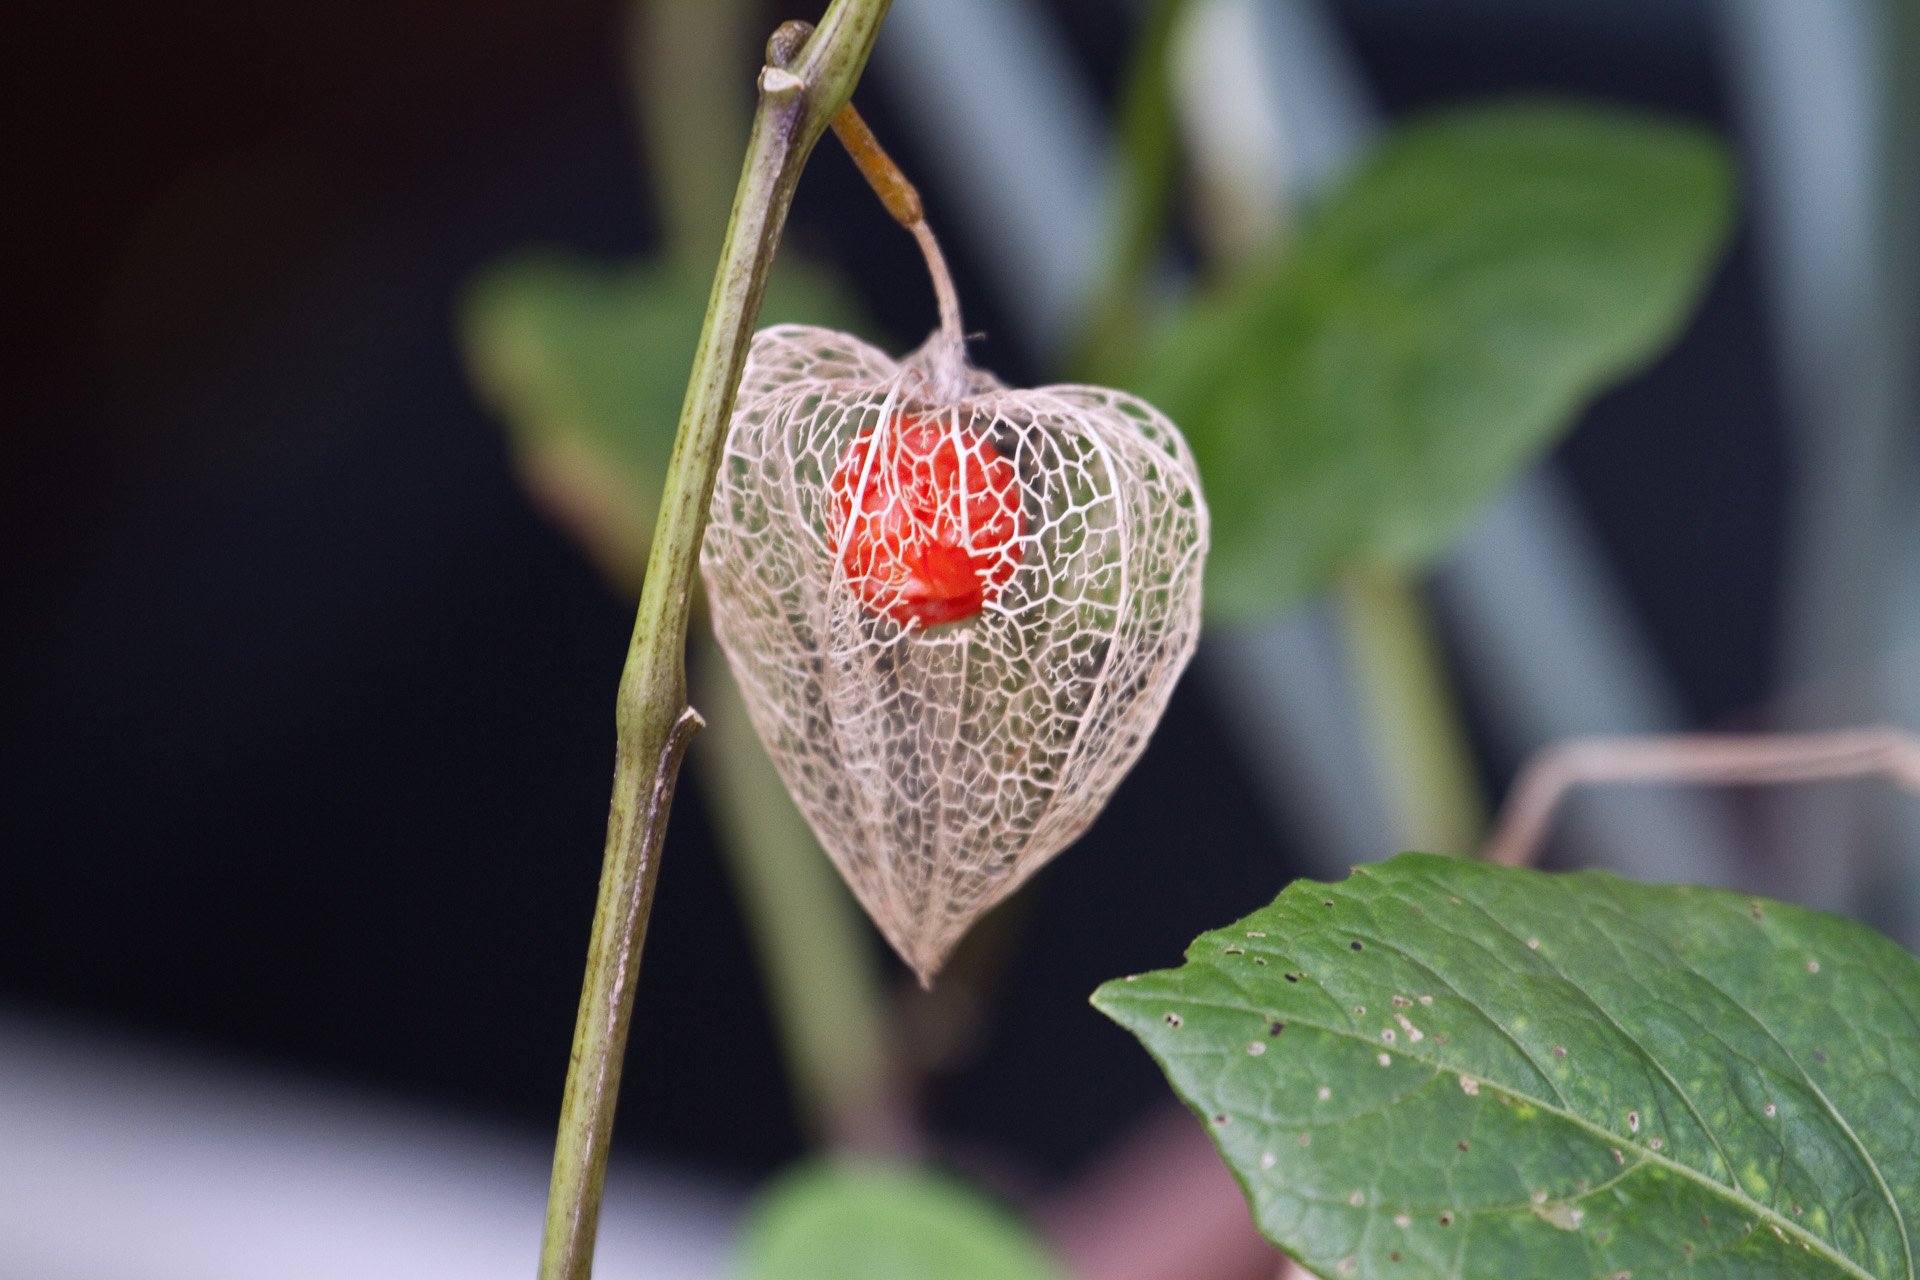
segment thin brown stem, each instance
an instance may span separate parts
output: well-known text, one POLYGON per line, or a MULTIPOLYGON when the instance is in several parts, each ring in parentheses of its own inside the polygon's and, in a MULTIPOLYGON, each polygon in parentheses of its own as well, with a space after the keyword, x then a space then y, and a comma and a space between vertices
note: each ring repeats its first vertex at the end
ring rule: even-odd
MULTIPOLYGON (((894 221, 914 234, 925 257, 937 297, 943 338, 957 350, 964 341, 958 297, 945 258, 926 219, 918 190, 888 154, 850 101, 832 118, 831 129, 894 221)), ((798 49, 811 29, 804 20, 784 23, 768 46, 773 65, 784 65, 779 59, 798 49)))
POLYGON ((914 224, 911 228, 923 252, 936 293, 940 315, 942 336, 949 345, 956 348, 963 348, 964 340, 961 316, 957 293, 938 243, 929 225, 923 220, 914 224))
POLYGON ((915 235, 926 259, 938 300, 942 332, 949 342, 957 345, 963 340, 958 299, 945 259, 925 218, 923 204, 918 191, 890 156, 850 102, 831 121, 834 133, 891 216, 915 235))
POLYGON ((1658 782, 1728 785, 1766 785, 1882 775, 1908 791, 1920 792, 1920 738, 1892 728, 1878 727, 1826 733, 1766 735, 1683 735, 1574 739, 1544 749, 1533 756, 1515 783, 1484 857, 1504 865, 1530 865, 1537 857, 1558 807, 1568 791, 1576 785, 1607 782, 1658 782))

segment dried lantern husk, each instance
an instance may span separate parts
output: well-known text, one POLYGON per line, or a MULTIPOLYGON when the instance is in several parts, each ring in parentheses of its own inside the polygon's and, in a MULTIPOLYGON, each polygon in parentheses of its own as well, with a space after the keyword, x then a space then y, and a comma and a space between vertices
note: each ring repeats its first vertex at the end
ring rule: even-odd
POLYGON ((846 334, 809 326, 776 326, 755 335, 738 397, 701 557, 716 631, 764 744, 823 845, 889 941, 926 982, 971 923, 1088 828, 1143 748, 1197 642, 1208 519, 1195 465, 1178 429, 1148 404, 1120 392, 1079 385, 1014 391, 966 364, 957 343, 938 334, 903 363, 846 334), (973 564, 980 587, 977 612, 950 622, 920 605, 897 549, 916 538, 973 564), (931 477, 961 486, 949 495, 913 491, 931 477))

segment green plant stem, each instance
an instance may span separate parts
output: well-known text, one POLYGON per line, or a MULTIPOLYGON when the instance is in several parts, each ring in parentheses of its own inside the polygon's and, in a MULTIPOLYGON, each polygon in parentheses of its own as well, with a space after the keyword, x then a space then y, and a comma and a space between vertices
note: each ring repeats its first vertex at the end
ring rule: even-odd
POLYGON ((590 1275, 599 1209, 632 1003, 671 799, 681 757, 702 721, 686 702, 685 643, 693 578, 726 428, 768 274, 795 187, 811 149, 851 92, 868 58, 890 0, 834 0, 812 37, 785 69, 764 69, 748 149, 683 406, 616 706, 616 763, 603 871, 559 1127, 539 1273, 542 1280, 583 1280, 590 1275))
POLYGON ((1339 599, 1343 633, 1372 746, 1402 839, 1412 848, 1432 853, 1467 854, 1478 848, 1486 821, 1485 803, 1474 775, 1473 759, 1430 618, 1418 592, 1405 576, 1395 571, 1371 568, 1352 570, 1341 584, 1339 599))
POLYGON ((722 653, 709 635, 694 641, 692 665, 696 694, 712 725, 695 763, 760 963, 802 1119, 816 1137, 837 1149, 899 1155, 911 1146, 910 1127, 898 1104, 888 1068, 883 1001, 867 929, 850 892, 814 836, 757 737, 722 653))
POLYGON ((1094 293, 1068 366, 1074 378, 1124 386, 1148 322, 1144 287, 1164 242, 1179 155, 1178 129, 1169 76, 1169 50, 1178 22, 1191 0, 1155 0, 1144 19, 1129 58, 1119 106, 1119 166, 1104 273, 1094 293))
MULTIPOLYGON (((695 699, 710 719, 702 746, 690 756, 756 955, 798 1112, 811 1140, 842 1150, 895 1152, 909 1144, 887 1053, 885 1000, 871 931, 792 800, 755 733, 717 645, 696 621, 691 665, 695 699)), ((755 5, 751 0, 635 0, 631 22, 632 90, 638 102, 648 170, 665 231, 666 255, 680 272, 707 271, 719 251, 737 178, 735 165, 750 130, 750 100, 739 75, 755 5)), ((835 120, 845 125, 850 105, 835 120)))

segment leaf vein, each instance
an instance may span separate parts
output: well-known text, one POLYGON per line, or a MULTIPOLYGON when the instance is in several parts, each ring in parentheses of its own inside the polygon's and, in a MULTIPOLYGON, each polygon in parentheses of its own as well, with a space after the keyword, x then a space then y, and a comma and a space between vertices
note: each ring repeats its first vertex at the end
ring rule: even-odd
POLYGON ((1903 1247, 1908 1280, 1915 1280, 1914 1259, 1911 1238, 1900 1207, 1878 1164, 1854 1129, 1815 1081, 1793 1052, 1765 1020, 1691 963, 1689 959, 1675 951, 1674 959, 1743 1013, 1780 1049, 1852 1144, 1872 1174, 1877 1187, 1893 1214, 1903 1247))
MULTIPOLYGON (((1465 992, 1454 982, 1394 941, 1357 930, 1343 928, 1342 935, 1357 937, 1391 951, 1428 975, 1476 1013, 1490 1026, 1500 1033, 1535 1070, 1542 1082, 1551 1089, 1563 1108, 1570 1105, 1551 1076, 1527 1048, 1476 999, 1465 992)), ((1315 984, 1325 990, 1324 984, 1316 977, 1315 984)), ((1490 959, 1499 960, 1488 953, 1490 959)))
MULTIPOLYGON (((1812 1234, 1736 1187, 1729 1187, 1695 1169, 1618 1135, 1547 1099, 1482 1076, 1482 1083, 1539 1107, 1607 1142, 1631 1151, 1641 1163, 1651 1163, 1705 1187, 1753 1212, 1757 1218, 1790 1234, 1858 1280, 1879 1280, 1827 1241, 1812 1234)), ((1165 998, 1196 1006, 1252 1014, 1262 1013, 1248 1004, 1233 1004, 1183 994, 1165 998)), ((1358 1031, 1297 1018, 1290 1021, 1371 1046, 1373 1042, 1358 1031)), ((1425 1054, 1401 1050, 1401 1056, 1441 1072, 1456 1072, 1460 1068, 1439 1062, 1425 1054)), ((1127 993, 1117 998, 1140 1004, 1149 1004, 1145 996, 1127 993)))
MULTIPOLYGON (((1736 1175, 1734 1165, 1705 1116, 1688 1092, 1660 1060, 1615 1018, 1599 999, 1548 955, 1538 955, 1539 959, 1584 999, 1590 1007, 1613 1027, 1632 1050, 1659 1073, 1685 1104, 1702 1132, 1707 1138, 1726 1172, 1726 1179, 1731 1184, 1736 1175)), ((1477 909, 1517 943, 1525 944, 1505 922, 1475 903, 1477 909)))

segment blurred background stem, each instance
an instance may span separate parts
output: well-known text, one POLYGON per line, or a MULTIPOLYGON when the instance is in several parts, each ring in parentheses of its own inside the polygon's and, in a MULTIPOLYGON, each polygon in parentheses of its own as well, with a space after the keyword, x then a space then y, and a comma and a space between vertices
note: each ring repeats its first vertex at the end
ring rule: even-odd
POLYGON ((911 1146, 909 1120, 891 1103, 883 997, 867 928, 836 869, 829 862, 761 745, 719 646, 704 633, 692 642, 692 672, 697 700, 710 721, 704 746, 695 756, 696 772, 756 951, 802 1120, 813 1137, 843 1149, 895 1152, 911 1146))
POLYGON ((666 256, 677 265, 703 272, 719 253, 738 176, 732 161, 744 148, 750 125, 750 98, 743 83, 753 64, 749 56, 762 6, 755 0, 636 0, 627 22, 628 60, 638 127, 666 256))
POLYGON ((1486 822, 1485 806, 1454 689, 1446 671, 1432 618, 1414 584, 1398 571, 1370 568, 1349 572, 1339 590, 1341 628, 1369 739, 1401 837, 1410 847, 1429 852, 1467 855, 1478 847, 1486 822))
POLYGON ((1068 366, 1072 376, 1094 383, 1124 383, 1131 359, 1138 353, 1151 319, 1147 285, 1164 249, 1170 207, 1179 175, 1178 125, 1172 96, 1169 60, 1170 43, 1191 0, 1154 0, 1144 16, 1124 75, 1118 112, 1118 157, 1102 271, 1068 366))
MULTIPOLYGON (((1158 0, 1147 21, 1123 99, 1122 158, 1115 246, 1086 360, 1093 369, 1120 370, 1145 327, 1154 249, 1163 241, 1169 206, 1161 184, 1170 182, 1183 149, 1196 192, 1191 221, 1205 257, 1203 276, 1222 281, 1283 249, 1300 178, 1275 163, 1264 173, 1247 158, 1261 153, 1258 123, 1220 85, 1220 41, 1247 38, 1230 24, 1221 25, 1220 6, 1181 0, 1158 0)), ((1485 827, 1485 805, 1454 689, 1425 600, 1401 572, 1367 567, 1350 572, 1337 592, 1340 635, 1380 790, 1401 844, 1426 851, 1465 854, 1476 849, 1485 827)))

